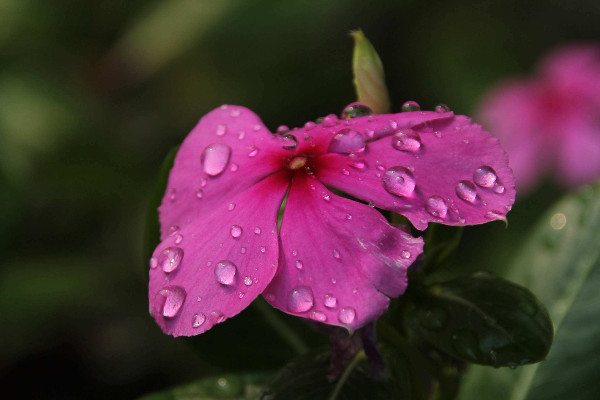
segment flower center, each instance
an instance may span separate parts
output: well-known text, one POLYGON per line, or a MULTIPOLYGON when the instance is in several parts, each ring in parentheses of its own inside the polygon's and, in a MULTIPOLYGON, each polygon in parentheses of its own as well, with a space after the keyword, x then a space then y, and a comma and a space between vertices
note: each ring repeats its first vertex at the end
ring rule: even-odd
POLYGON ((298 170, 306 166, 308 159, 306 156, 302 155, 294 155, 294 156, 288 159, 286 163, 286 167, 291 170, 298 170))

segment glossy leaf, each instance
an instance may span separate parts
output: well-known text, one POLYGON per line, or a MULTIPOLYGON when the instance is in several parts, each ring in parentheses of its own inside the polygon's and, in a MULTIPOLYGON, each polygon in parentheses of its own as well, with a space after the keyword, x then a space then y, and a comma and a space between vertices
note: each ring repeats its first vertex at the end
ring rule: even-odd
POLYGON ((404 316, 405 326, 411 335, 458 359, 479 364, 496 366, 515 366, 543 360, 549 349, 553 338, 552 324, 544 307, 527 289, 485 272, 478 272, 469 277, 458 278, 452 281, 429 286, 413 295, 406 305, 404 316))
POLYGON ((469 400, 475 398, 486 400, 554 400, 565 399, 590 400, 597 399, 600 392, 600 383, 597 378, 600 367, 600 359, 597 355, 600 351, 600 292, 598 288, 600 284, 600 196, 600 184, 564 198, 541 219, 529 241, 512 266, 508 275, 517 282, 526 285, 539 296, 547 307, 554 323, 556 334, 554 345, 545 362, 537 365, 524 367, 514 371, 499 371, 477 367, 470 369, 465 378, 459 400, 469 400))
POLYGON ((259 398, 261 400, 359 400, 386 399, 410 399, 410 384, 404 358, 388 349, 384 349, 382 353, 390 375, 385 379, 375 377, 372 373, 364 352, 360 352, 335 382, 329 382, 327 379, 330 357, 329 351, 309 354, 287 365, 265 388, 259 398))

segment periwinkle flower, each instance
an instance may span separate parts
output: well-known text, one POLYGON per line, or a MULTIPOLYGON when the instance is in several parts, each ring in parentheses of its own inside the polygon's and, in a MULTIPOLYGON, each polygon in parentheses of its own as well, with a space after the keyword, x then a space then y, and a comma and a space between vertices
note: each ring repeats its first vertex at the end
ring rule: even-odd
POLYGON ((342 120, 331 114, 318 123, 309 122, 304 127, 272 134, 254 113, 244 107, 224 105, 204 116, 181 145, 171 171, 165 195, 159 209, 162 241, 155 250, 151 260, 149 292, 150 311, 164 332, 176 336, 189 336, 201 333, 244 310, 260 293, 273 306, 287 313, 354 330, 378 318, 388 307, 391 298, 401 295, 407 287, 407 269, 422 251, 424 242, 391 225, 375 207, 403 214, 421 231, 431 222, 453 225, 478 224, 504 218, 515 199, 514 179, 505 154, 497 141, 466 117, 456 116, 444 106, 435 112, 415 111, 392 114, 370 115, 364 105, 354 104, 345 109, 342 120), (279 228, 278 219, 284 198, 285 202, 279 228), (340 191, 363 202, 340 196, 340 191))
POLYGON ((572 187, 600 179, 600 46, 588 45, 572 45, 557 49, 541 61, 536 75, 529 78, 515 79, 500 84, 487 95, 479 109, 479 117, 492 134, 498 137, 503 147, 508 151, 519 189, 528 190, 535 186, 543 176, 549 174, 564 187, 572 187))

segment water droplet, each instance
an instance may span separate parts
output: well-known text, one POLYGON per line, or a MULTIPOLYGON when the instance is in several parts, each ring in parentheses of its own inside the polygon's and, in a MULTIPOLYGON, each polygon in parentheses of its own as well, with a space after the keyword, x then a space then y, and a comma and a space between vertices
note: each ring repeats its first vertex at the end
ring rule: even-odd
POLYGON ((346 169, 345 168, 341 170, 341 173, 346 176, 350 175, 350 172, 346 169))
POLYGON ((182 287, 178 286, 168 286, 160 290, 158 294, 162 303, 161 312, 162 316, 168 318, 172 318, 176 316, 179 312, 185 300, 186 296, 186 291, 182 287))
POLYGON ((180 264, 184 254, 182 249, 177 247, 168 247, 162 251, 158 257, 158 265, 160 265, 163 271, 168 273, 173 271, 178 268, 180 264))
POLYGON ((316 187, 312 184, 310 184, 309 187, 311 191, 315 191, 316 189, 316 187))
POLYGON ((332 284, 336 284, 336 282, 337 282, 335 278, 331 278, 331 280, 332 284))
POLYGON ((176 199, 176 189, 171 189, 169 193, 169 198, 171 201, 175 201, 176 199))
POLYGON ((239 140, 243 140, 245 138, 245 134, 246 134, 244 130, 242 130, 238 132, 238 138, 239 140))
POLYGON ((256 146, 253 145, 248 148, 248 157, 254 157, 258 154, 259 150, 256 146))
POLYGON ((245 293, 240 291, 239 293, 238 291, 238 298, 241 299, 245 296, 245 293))
POLYGON ((183 235, 179 234, 177 234, 174 236, 174 240, 175 244, 179 244, 181 243, 183 239, 183 235))
POLYGON ((435 195, 428 198, 426 205, 426 209, 432 216, 441 218, 445 218, 447 215, 448 208, 446 203, 442 197, 435 195))
POLYGON ((236 118, 234 117, 238 117, 241 113, 241 111, 237 109, 235 109, 231 111, 230 116, 236 118))
POLYGON ((364 151, 366 144, 365 138, 363 136, 360 132, 347 128, 341 130, 334 135, 329 144, 328 152, 332 152, 336 153, 347 154, 364 151))
POLYGON ((497 184, 494 187, 493 191, 498 194, 501 194, 505 192, 505 187, 503 185, 497 184))
POLYGON ((485 214, 485 218, 489 219, 490 220, 494 220, 498 219, 502 220, 506 222, 506 216, 502 213, 500 211, 494 210, 490 210, 485 214))
POLYGON ((192 319, 192 326, 193 328, 197 328, 204 324, 205 320, 206 322, 206 317, 204 314, 200 313, 196 314, 195 313, 192 319))
POLYGON ((298 141, 296 137, 292 135, 284 135, 282 138, 282 147, 289 150, 294 149, 297 147, 298 141))
POLYGON ((392 146, 397 150, 408 152, 416 152, 420 150, 422 143, 420 137, 416 132, 411 129, 405 129, 395 133, 392 137, 392 146))
POLYGON ((345 218, 346 220, 350 220, 352 219, 352 215, 350 214, 346 214, 345 218))
POLYGON ((168 235, 171 236, 172 236, 179 232, 180 228, 180 227, 176 225, 173 225, 169 227, 168 231, 168 235))
POLYGON ((219 124, 218 126, 217 124, 216 135, 219 136, 223 136, 226 134, 227 130, 227 126, 223 124, 219 124))
POLYGON ((228 206, 228 210, 231 211, 235 209, 236 205, 236 204, 232 202, 232 204, 231 202, 228 206))
POLYGON ((215 322, 213 323, 220 323, 224 322, 226 318, 224 314, 220 311, 219 310, 215 310, 210 313, 210 315, 211 319, 215 322))
POLYGON ((362 160, 352 160, 348 162, 348 165, 358 170, 364 170, 366 167, 366 163, 362 160))
POLYGON ((450 108, 448 105, 444 104, 439 104, 434 107, 435 112, 442 113, 450 112, 450 108))
POLYGON ((402 250, 401 253, 401 257, 405 259, 410 259, 411 257, 411 252, 406 250, 402 250))
POLYGON ((242 253, 240 254, 245 254, 247 250, 246 247, 241 247, 240 252, 242 253))
POLYGON ((331 200, 331 198, 329 194, 323 194, 323 200, 327 201, 325 202, 330 202, 331 200))
POLYGON ((257 226, 256 227, 255 226, 253 230, 254 232, 254 233, 258 235, 261 234, 261 228, 257 226))
POLYGON ((315 311, 311 314, 311 318, 317 321, 322 322, 326 321, 327 317, 326 316, 323 312, 317 311, 315 311))
POLYGON ((296 249, 292 250, 291 254, 294 258, 295 257, 298 255, 298 251, 299 250, 296 249))
POLYGON ((348 119, 366 116, 374 114, 373 110, 370 107, 363 103, 356 102, 350 104, 344 108, 341 115, 343 119, 348 119))
POLYGON ((231 236, 234 238, 238 238, 242 235, 242 231, 243 231, 241 227, 237 225, 233 225, 231 228, 231 236))
POLYGON ((196 196, 198 199, 202 199, 203 197, 203 193, 202 189, 198 189, 196 192, 196 196))
POLYGON ((158 264, 158 261, 156 257, 151 257, 150 260, 149 265, 150 263, 150 268, 154 269, 157 268, 158 264))
POLYGON ((474 182, 479 186, 486 188, 490 188, 494 186, 497 180, 497 176, 494 170, 490 167, 486 166, 482 166, 475 171, 473 177, 474 182))
POLYGON ((200 181, 200 187, 204 188, 207 185, 208 181, 206 178, 201 178, 200 181))
POLYGON ((411 172, 407 168, 399 166, 394 166, 387 170, 382 180, 384 188, 390 193, 394 195, 408 197, 412 195, 415 189, 416 182, 411 172))
POLYGON ((457 196, 463 200, 470 203, 474 203, 477 198, 477 190, 475 186, 471 181, 463 180, 458 183, 455 189, 457 196))
POLYGON ((215 277, 218 282, 223 285, 230 286, 234 284, 237 272, 237 268, 235 264, 228 260, 222 260, 215 265, 214 271, 215 277))
POLYGON ((230 167, 230 171, 233 172, 234 172, 238 171, 239 167, 237 164, 233 163, 232 163, 230 167))
POLYGON ((305 130, 309 130, 313 129, 316 125, 316 123, 311 121, 307 122, 304 125, 305 130))
POLYGON ((334 296, 330 294, 326 294, 325 297, 324 303, 325 307, 330 308, 332 309, 337 307, 337 298, 334 296))
POLYGON ((263 246, 260 247, 260 252, 263 253, 265 253, 266 252, 266 248, 263 246))
POLYGON ((417 102, 413 101, 408 101, 404 103, 403 102, 401 109, 402 112, 409 112, 420 111, 420 106, 417 102))
POLYGON ((353 323, 355 319, 356 315, 356 311, 351 307, 346 307, 341 309, 338 315, 338 320, 343 324, 344 324, 348 325, 353 323))
POLYGON ((442 136, 442 135, 441 131, 434 131, 434 136, 438 138, 441 138, 442 136))
POLYGON ((323 127, 331 127, 335 126, 338 121, 337 115, 331 114, 322 119, 324 120, 321 123, 323 127))
POLYGON ((282 134, 289 131, 290 130, 288 126, 284 125, 280 125, 277 129, 276 131, 278 134, 282 134))
POLYGON ((296 260, 295 262, 295 266, 298 270, 302 270, 304 266, 302 261, 300 260, 296 260))
POLYGON ((231 148, 227 145, 219 143, 214 143, 205 148, 201 156, 201 162, 205 173, 210 176, 216 176, 223 172, 229 161, 231 154, 231 148))
POLYGON ((333 249, 332 254, 335 259, 340 259, 341 256, 339 251, 337 249, 333 249))
POLYGON ((288 298, 287 306, 289 311, 298 313, 305 312, 311 309, 314 303, 314 299, 312 291, 309 287, 304 286, 300 286, 292 290, 288 298))
POLYGON ((253 282, 251 277, 250 276, 246 276, 243 281, 246 286, 251 286, 253 282))

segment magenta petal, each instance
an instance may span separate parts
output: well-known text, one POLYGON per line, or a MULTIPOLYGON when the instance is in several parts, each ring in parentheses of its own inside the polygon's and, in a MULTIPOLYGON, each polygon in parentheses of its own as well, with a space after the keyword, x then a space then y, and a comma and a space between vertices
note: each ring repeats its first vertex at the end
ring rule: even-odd
POLYGON ((277 224, 278 211, 289 183, 284 174, 278 174, 263 180, 236 196, 232 196, 229 202, 206 211, 201 218, 186 219, 182 224, 167 231, 167 235, 155 250, 151 262, 149 292, 150 311, 163 331, 174 336, 191 336, 204 332, 213 326, 238 313, 250 304, 267 286, 276 272, 279 254, 278 247, 277 224))
POLYGON ((354 201, 334 195, 317 180, 300 174, 295 177, 287 200, 281 227, 281 244, 280 267, 272 282, 265 291, 265 298, 274 306, 285 312, 333 325, 340 325, 356 329, 377 318, 389 305, 389 296, 397 296, 403 293, 407 285, 406 270, 422 251, 422 238, 414 238, 402 231, 391 226, 381 214, 372 208, 354 201))
POLYGON ((558 160, 557 164, 556 172, 565 187, 574 187, 581 184, 589 182, 594 182, 600 178, 600 137, 598 123, 594 115, 587 118, 574 118, 565 124, 563 135, 557 144, 558 152, 557 156, 558 160))
POLYGON ((170 174, 166 192, 159 210, 163 240, 168 234, 168 228, 172 226, 183 226, 188 220, 196 220, 219 207, 230 202, 233 197, 263 178, 281 169, 281 158, 290 153, 282 148, 281 139, 271 134, 257 115, 244 107, 225 105, 206 114, 183 142, 176 156, 174 166, 170 174))
MULTIPOLYGON (((318 178, 324 183, 371 203, 378 207, 394 211, 406 216, 419 229, 425 229, 429 221, 452 225, 478 224, 504 218, 515 199, 515 182, 506 154, 499 145, 498 141, 465 116, 456 116, 425 123, 405 129, 397 129, 395 134, 390 137, 383 137, 368 144, 364 152, 348 155, 330 153, 319 158, 318 178)), ((364 120, 353 126, 358 130, 367 129, 368 124, 364 120)), ((397 115, 379 115, 378 119, 398 120, 397 115)))

